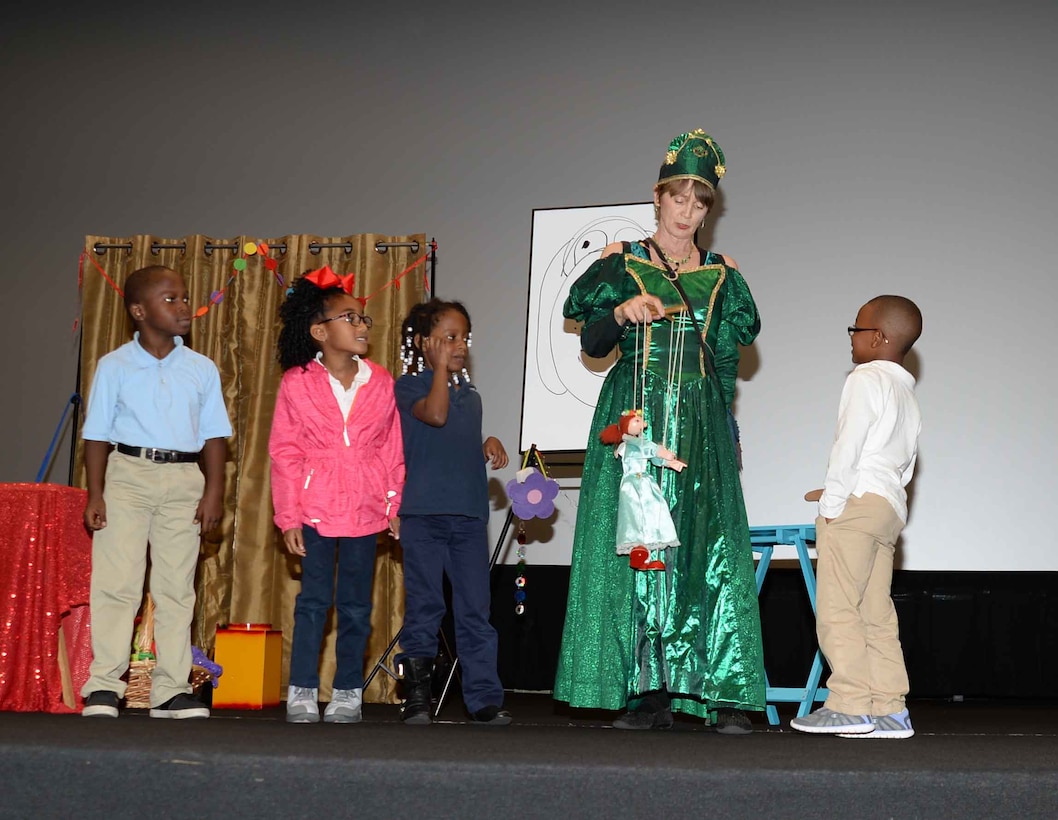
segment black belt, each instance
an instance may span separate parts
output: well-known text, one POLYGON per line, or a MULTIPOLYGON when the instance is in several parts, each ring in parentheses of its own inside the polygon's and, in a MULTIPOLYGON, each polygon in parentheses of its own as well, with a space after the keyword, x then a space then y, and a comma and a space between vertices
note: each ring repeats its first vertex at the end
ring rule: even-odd
POLYGON ((154 463, 184 463, 197 462, 199 458, 199 453, 193 453, 151 448, 142 448, 129 446, 120 443, 116 445, 117 451, 123 454, 136 457, 142 457, 154 463))

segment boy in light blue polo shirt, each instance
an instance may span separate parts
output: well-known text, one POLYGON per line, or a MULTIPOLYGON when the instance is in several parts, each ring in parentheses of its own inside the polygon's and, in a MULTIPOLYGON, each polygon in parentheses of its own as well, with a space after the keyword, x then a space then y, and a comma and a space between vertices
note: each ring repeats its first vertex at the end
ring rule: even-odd
POLYGON ((133 272, 125 283, 124 303, 137 329, 133 340, 100 359, 90 390, 83 434, 88 497, 83 520, 93 536, 91 604, 93 662, 82 694, 85 698, 84 717, 116 717, 127 684, 121 679, 129 665, 134 620, 142 598, 148 548, 151 560, 150 589, 155 605, 155 638, 157 665, 151 675, 150 716, 158 718, 205 718, 210 711, 190 693, 191 651, 190 628, 195 602, 194 580, 201 534, 216 528, 222 517, 226 442, 232 431, 221 393, 219 374, 212 361, 184 346, 182 337, 190 331, 191 315, 186 285, 178 272, 153 265, 133 272))

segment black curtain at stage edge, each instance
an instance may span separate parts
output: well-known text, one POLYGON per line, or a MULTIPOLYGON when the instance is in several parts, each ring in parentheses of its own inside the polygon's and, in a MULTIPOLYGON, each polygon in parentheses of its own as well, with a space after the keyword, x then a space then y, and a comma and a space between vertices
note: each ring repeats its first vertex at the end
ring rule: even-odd
MULTIPOLYGON (((926 698, 1058 698, 1058 573, 1007 572, 930 572, 898 571, 894 574, 893 595, 900 621, 901 638, 911 684, 911 697, 926 698)), ((493 575, 492 619, 500 635, 499 674, 507 690, 552 690, 567 599, 569 568, 562 566, 529 566, 526 570, 526 612, 522 615, 515 614, 515 566, 499 565, 493 575)), ((771 568, 760 597, 766 668, 772 686, 804 686, 815 647, 814 622, 799 569, 771 568)))

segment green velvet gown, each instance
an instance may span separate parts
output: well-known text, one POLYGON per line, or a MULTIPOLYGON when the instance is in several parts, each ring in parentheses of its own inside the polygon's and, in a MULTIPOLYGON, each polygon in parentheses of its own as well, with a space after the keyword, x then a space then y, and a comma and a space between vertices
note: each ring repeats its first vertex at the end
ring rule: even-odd
MULTIPOLYGON (((717 254, 702 251, 702 266, 679 274, 714 357, 715 378, 709 374, 690 318, 657 321, 636 333, 630 324, 619 342, 621 356, 603 382, 587 445, 573 550, 567 611, 553 697, 577 707, 623 710, 637 695, 664 688, 673 695, 672 710, 703 716, 720 706, 760 710, 765 706, 765 682, 759 614, 747 521, 728 409, 733 401, 740 346, 751 343, 760 329, 757 309, 743 277, 717 254), (623 411, 639 407, 644 383, 646 436, 670 449, 689 466, 681 472, 652 468, 670 506, 681 545, 656 554, 667 563, 664 571, 632 570, 626 557, 615 554, 616 517, 622 468, 611 447, 600 443, 599 431, 618 420, 623 411)), ((640 243, 631 243, 620 253, 598 260, 572 287, 563 314, 588 326, 611 319, 615 306, 644 291, 659 296, 667 307, 684 304, 663 268, 653 263, 640 243)))

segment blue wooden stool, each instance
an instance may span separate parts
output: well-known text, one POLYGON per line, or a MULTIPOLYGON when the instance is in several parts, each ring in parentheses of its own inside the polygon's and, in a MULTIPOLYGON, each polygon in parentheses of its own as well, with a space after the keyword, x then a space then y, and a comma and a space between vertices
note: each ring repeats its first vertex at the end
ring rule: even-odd
MULTIPOLYGON (((755 576, 758 596, 772 560, 797 557, 814 616, 816 612, 816 581, 812 563, 814 549, 809 548, 807 542, 815 542, 816 533, 814 525, 792 525, 786 526, 749 527, 752 550, 758 558, 755 576), (791 546, 793 550, 792 555, 786 548, 791 546)), ((801 717, 810 713, 815 703, 827 699, 828 690, 819 686, 823 667, 822 653, 817 648, 804 688, 772 687, 766 677, 766 713, 770 725, 779 725, 779 716, 773 703, 800 703, 797 715, 801 717)))

